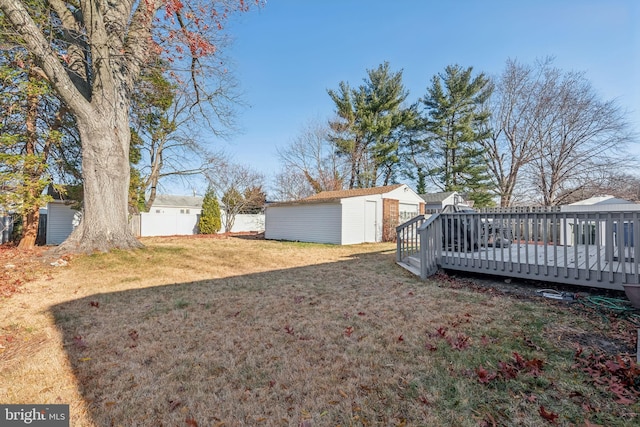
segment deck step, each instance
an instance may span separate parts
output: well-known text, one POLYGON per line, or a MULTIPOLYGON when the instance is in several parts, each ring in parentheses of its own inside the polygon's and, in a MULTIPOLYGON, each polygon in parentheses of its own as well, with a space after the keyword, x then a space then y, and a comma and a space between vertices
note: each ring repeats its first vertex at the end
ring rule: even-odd
POLYGON ((406 262, 410 265, 414 267, 418 270, 418 273, 420 270, 420 265, 421 265, 419 257, 415 256, 411 256, 406 259, 406 262))
POLYGON ((410 262, 397 262, 398 265, 409 271, 415 275, 420 276, 421 274, 419 264, 419 260, 417 266, 414 265, 410 262))

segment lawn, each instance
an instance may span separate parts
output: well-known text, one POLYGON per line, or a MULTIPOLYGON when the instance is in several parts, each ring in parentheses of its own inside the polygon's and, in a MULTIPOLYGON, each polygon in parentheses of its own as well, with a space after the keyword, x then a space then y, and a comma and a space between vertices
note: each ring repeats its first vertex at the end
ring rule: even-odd
POLYGON ((640 379, 635 363, 636 324, 613 314, 536 297, 528 297, 442 275, 424 283, 395 265, 393 244, 367 244, 346 247, 232 238, 146 238, 142 250, 71 258, 65 267, 35 266, 17 292, 0 300, 0 403, 63 403, 71 405, 71 426, 491 426, 592 425, 617 426, 638 425, 640 379))

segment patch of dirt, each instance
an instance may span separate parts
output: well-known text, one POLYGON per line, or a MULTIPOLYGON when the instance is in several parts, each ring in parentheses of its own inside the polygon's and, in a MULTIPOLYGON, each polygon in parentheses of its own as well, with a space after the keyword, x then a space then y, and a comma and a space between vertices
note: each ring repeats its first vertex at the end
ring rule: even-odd
POLYGON ((552 305, 557 309, 569 311, 574 315, 591 322, 593 328, 588 331, 550 327, 550 335, 568 347, 591 349, 596 352, 610 356, 622 354, 635 355, 637 348, 637 329, 640 329, 640 310, 634 309, 630 304, 624 305, 622 310, 610 309, 606 305, 598 306, 586 303, 591 297, 609 299, 613 301, 627 301, 625 293, 621 291, 565 285, 553 283, 492 276, 460 273, 449 274, 441 270, 435 277, 439 282, 444 283, 453 288, 473 290, 477 292, 552 305), (546 295, 564 295, 567 299, 560 300, 543 296, 546 295))
POLYGON ((14 245, 5 244, 0 246, 0 298, 7 298, 16 293, 20 293, 23 285, 41 275, 46 273, 47 267, 45 263, 45 254, 48 248, 40 247, 27 250, 20 250, 14 245))
POLYGON ((548 300, 557 303, 571 304, 571 301, 561 301, 550 298, 545 298, 542 294, 541 290, 548 290, 552 293, 557 292, 572 296, 576 299, 592 296, 601 296, 610 298, 627 299, 623 291, 566 285, 555 283, 527 280, 522 280, 515 278, 506 278, 502 276, 476 275, 471 273, 467 274, 458 272, 453 273, 441 271, 437 276, 438 280, 443 280, 449 282, 455 282, 460 286, 470 288, 482 292, 493 292, 522 299, 541 300, 548 300))

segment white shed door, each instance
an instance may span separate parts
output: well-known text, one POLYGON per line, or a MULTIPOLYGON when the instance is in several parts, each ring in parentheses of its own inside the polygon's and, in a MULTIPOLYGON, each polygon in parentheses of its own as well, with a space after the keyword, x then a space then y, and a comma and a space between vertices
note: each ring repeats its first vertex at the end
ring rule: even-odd
POLYGON ((376 242, 377 212, 377 205, 376 201, 366 201, 365 205, 364 226, 364 242, 376 242))

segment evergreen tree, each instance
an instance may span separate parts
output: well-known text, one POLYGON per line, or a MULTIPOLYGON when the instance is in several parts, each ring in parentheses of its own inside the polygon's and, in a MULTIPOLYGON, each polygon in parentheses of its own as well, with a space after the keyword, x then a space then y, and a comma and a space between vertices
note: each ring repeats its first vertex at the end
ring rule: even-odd
POLYGON ((221 215, 219 203, 214 191, 210 186, 206 192, 203 200, 202 211, 199 221, 199 226, 200 234, 216 234, 221 228, 221 215))
POLYGON ((80 167, 73 161, 77 150, 77 142, 74 123, 65 106, 54 93, 49 83, 39 74, 33 57, 19 50, 1 52, 0 57, 0 189, 0 207, 19 213, 22 218, 22 224, 19 247, 27 249, 35 245, 39 221, 39 209, 51 199, 44 191, 47 186, 52 183, 55 175, 58 179, 68 176, 72 182, 80 167))
POLYGON ((492 91, 490 80, 482 73, 472 78, 472 67, 464 69, 458 65, 446 67, 444 74, 434 76, 431 87, 427 89, 427 94, 421 101, 424 106, 424 127, 427 137, 424 142, 429 154, 427 169, 435 185, 443 191, 457 191, 465 194, 468 200, 474 200, 478 206, 485 206, 491 203, 490 182, 481 142, 490 136, 487 124, 490 114, 484 106, 492 91))
POLYGON ((367 71, 368 77, 359 88, 353 89, 345 82, 340 82, 339 91, 328 90, 328 93, 336 105, 336 119, 329 124, 333 132, 330 138, 339 154, 347 157, 351 165, 349 181, 349 188, 363 188, 389 184, 394 180, 396 171, 400 161, 399 154, 399 134, 407 117, 402 104, 409 95, 402 83, 402 72, 390 72, 389 63, 385 62, 376 69, 367 71))

